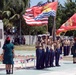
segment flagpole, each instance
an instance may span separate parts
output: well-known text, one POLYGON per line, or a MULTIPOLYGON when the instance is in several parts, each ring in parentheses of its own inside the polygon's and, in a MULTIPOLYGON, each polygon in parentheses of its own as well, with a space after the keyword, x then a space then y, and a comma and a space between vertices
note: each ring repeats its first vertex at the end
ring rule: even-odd
POLYGON ((65 37, 63 36, 67 33, 65 31, 64 34, 61 36, 65 37))
MULTIPOLYGON (((53 19, 53 28, 52 33, 53 41, 57 40, 56 39, 56 16, 54 16, 53 19)), ((59 1, 57 0, 56 0, 57 2, 59 1)), ((54 0, 53 1, 54 3, 54 0)), ((56 11, 56 13, 57 13, 57 12, 56 11)))
POLYGON ((47 34, 48 32, 48 25, 47 23, 46 28, 47 34))
POLYGON ((56 17, 53 17, 53 28, 52 33, 53 41, 57 40, 56 39, 56 17))

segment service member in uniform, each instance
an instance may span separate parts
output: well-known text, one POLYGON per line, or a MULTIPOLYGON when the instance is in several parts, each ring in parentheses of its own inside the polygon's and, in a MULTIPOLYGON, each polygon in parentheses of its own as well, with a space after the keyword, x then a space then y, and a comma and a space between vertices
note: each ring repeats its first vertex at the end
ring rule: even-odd
POLYGON ((56 42, 56 46, 55 53, 55 65, 57 66, 61 66, 59 64, 60 52, 60 40, 59 38, 56 42))
POLYGON ((36 43, 36 69, 43 69, 44 67, 44 52, 42 43, 42 39, 43 38, 39 37, 36 43))
POLYGON ((67 55, 71 54, 70 53, 70 41, 71 40, 67 39, 67 55))
POLYGON ((63 44, 63 50, 64 56, 67 56, 67 39, 64 39, 63 44))
POLYGON ((54 59, 55 55, 54 44, 52 37, 50 35, 50 67, 54 67, 54 59))
POLYGON ((74 39, 74 46, 73 44, 72 49, 73 59, 73 63, 76 63, 76 36, 74 39))

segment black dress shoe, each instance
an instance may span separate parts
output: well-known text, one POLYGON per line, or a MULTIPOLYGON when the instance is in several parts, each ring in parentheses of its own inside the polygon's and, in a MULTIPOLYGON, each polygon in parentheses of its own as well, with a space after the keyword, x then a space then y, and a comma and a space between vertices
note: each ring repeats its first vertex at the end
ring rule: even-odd
POLYGON ((55 65, 59 67, 61 65, 55 65))
POLYGON ((51 65, 51 67, 56 67, 53 65, 51 65))
POLYGON ((6 70, 6 74, 9 74, 8 70, 6 70))
POLYGON ((56 67, 54 65, 51 67, 56 67))
POLYGON ((76 62, 73 62, 73 64, 76 64, 76 62))

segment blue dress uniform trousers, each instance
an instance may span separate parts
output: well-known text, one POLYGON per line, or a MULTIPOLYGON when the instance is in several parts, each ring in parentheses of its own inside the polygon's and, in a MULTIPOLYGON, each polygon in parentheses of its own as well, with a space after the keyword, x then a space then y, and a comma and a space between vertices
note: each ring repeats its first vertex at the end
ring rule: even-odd
POLYGON ((40 49, 36 49, 36 69, 40 69, 44 68, 44 51, 40 49))
POLYGON ((50 57, 50 51, 48 47, 46 48, 45 57, 45 67, 49 67, 50 57))
POLYGON ((55 53, 51 48, 50 51, 50 67, 53 67, 54 66, 53 62, 54 64, 54 59, 55 53))
POLYGON ((64 46, 64 50, 63 50, 64 52, 64 56, 68 55, 67 54, 67 46, 64 46))
POLYGON ((59 62, 60 54, 60 49, 56 49, 55 54, 55 65, 58 66, 59 66, 59 62))
POLYGON ((42 49, 41 61, 41 69, 45 68, 44 67, 45 55, 44 49, 42 49))
POLYGON ((70 51, 70 46, 67 46, 67 55, 69 55, 70 51))
POLYGON ((60 54, 64 53, 62 51, 62 46, 60 46, 60 54))

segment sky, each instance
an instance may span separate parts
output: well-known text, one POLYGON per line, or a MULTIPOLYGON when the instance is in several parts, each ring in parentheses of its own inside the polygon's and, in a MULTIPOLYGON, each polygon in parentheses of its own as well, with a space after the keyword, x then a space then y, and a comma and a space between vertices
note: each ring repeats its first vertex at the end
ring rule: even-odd
MULTIPOLYGON (((30 6, 33 6, 37 4, 38 2, 42 1, 43 3, 47 1, 48 0, 31 0, 30 4, 32 5, 30 6)), ((65 4, 63 3, 67 0, 58 0, 58 2, 59 2, 63 5, 65 4)), ((51 1, 52 0, 50 0, 50 1, 51 1)))

